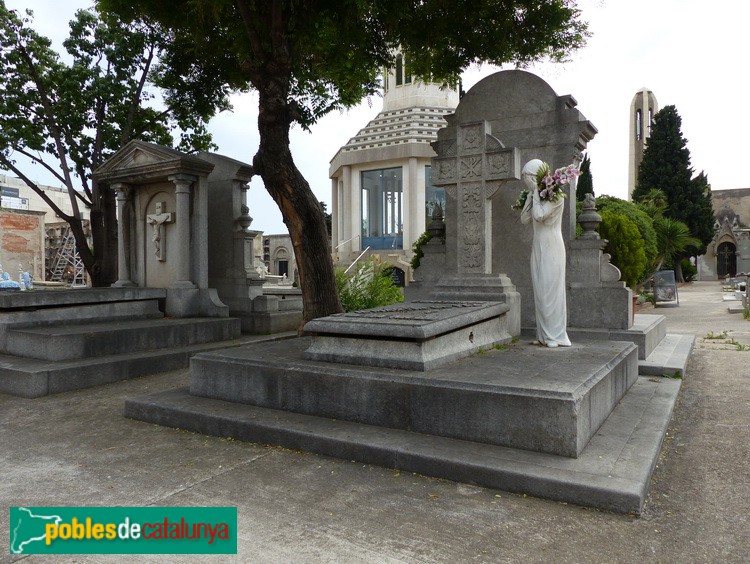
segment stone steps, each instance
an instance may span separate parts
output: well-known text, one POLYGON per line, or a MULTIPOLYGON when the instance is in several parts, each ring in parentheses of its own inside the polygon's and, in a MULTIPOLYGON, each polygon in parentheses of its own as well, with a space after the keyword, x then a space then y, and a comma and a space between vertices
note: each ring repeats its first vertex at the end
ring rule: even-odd
POLYGON ((50 361, 0 354, 0 393, 4 393, 27 398, 33 398, 106 384, 119 381, 162 372, 187 368, 191 357, 197 353, 247 344, 253 342, 290 338, 294 333, 271 336, 243 336, 233 340, 198 344, 159 350, 62 361, 50 361))
POLYGON ((695 339, 694 335, 674 334, 667 334, 645 360, 639 360, 639 374, 643 376, 653 375, 658 376, 673 376, 679 373, 680 376, 684 376, 685 374, 690 355, 694 347, 695 339))
POLYGON ((601 426, 578 459, 369 425, 271 409, 190 395, 187 387, 127 400, 124 413, 129 418, 211 435, 282 446, 451 480, 573 503, 626 514, 640 514, 651 475, 656 464, 681 381, 661 378, 639 378, 601 426))
POLYGON ((238 337, 240 333, 240 320, 233 318, 164 318, 154 319, 119 320, 115 322, 91 323, 25 328, 13 328, 8 331, 5 352, 11 355, 42 360, 57 361, 152 351, 167 348, 180 348, 208 342, 225 341, 238 337))
MULTIPOLYGON (((635 343, 638 347, 638 356, 640 360, 645 360, 655 350, 666 334, 667 328, 666 317, 658 314, 636 314, 632 326, 628 330, 618 329, 608 329, 568 328, 568 335, 572 340, 581 339, 597 339, 617 341, 627 341, 635 343)), ((533 335, 533 329, 524 332, 533 335)))

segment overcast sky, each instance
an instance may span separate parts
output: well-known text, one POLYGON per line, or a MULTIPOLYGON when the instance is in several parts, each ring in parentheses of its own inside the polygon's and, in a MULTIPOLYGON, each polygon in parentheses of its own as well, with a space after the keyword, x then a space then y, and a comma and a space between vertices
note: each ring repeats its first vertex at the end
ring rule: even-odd
MULTIPOLYGON (((713 189, 750 188, 743 163, 750 149, 747 133, 750 129, 748 56, 750 52, 747 27, 750 16, 750 0, 722 0, 714 4, 699 0, 579 0, 578 5, 593 34, 585 48, 573 54, 568 64, 539 64, 527 69, 545 79, 559 95, 570 94, 578 101, 578 108, 600 131, 588 146, 596 195, 608 194, 622 198, 627 197, 629 109, 634 94, 644 86, 653 91, 660 107, 675 105, 682 119, 682 132, 688 143, 693 169, 706 172, 713 189)), ((383 106, 380 97, 376 97, 347 112, 330 114, 313 127, 310 134, 296 127, 292 133, 292 150, 296 163, 320 200, 331 203, 328 164, 339 148, 376 116, 383 106)), ((209 126, 220 153, 249 163, 257 148, 257 96, 248 94, 233 98, 234 113, 217 116, 209 126)), ((5 0, 8 8, 31 8, 35 13, 35 30, 52 39, 59 50, 75 10, 93 5, 90 0, 5 0)), ((254 219, 251 228, 271 233, 287 232, 279 212, 258 178, 252 182, 247 201, 254 219)), ((496 69, 487 66, 467 70, 463 80, 465 91, 496 69)))

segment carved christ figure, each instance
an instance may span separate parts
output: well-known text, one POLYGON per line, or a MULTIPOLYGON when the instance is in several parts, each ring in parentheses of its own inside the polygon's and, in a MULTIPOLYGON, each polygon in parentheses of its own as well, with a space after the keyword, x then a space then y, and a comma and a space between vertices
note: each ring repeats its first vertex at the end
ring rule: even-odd
POLYGON ((155 208, 155 213, 147 215, 147 223, 153 227, 152 242, 154 243, 155 255, 159 261, 166 261, 165 236, 165 224, 174 222, 174 212, 166 212, 166 202, 157 202, 155 208))

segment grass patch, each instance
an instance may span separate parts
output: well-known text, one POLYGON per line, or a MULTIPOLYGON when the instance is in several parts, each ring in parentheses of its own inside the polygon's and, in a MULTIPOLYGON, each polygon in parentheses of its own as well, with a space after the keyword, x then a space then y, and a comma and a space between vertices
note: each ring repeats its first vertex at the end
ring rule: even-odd
POLYGON ((726 339, 728 336, 728 331, 724 330, 722 333, 716 334, 715 334, 711 331, 708 332, 704 338, 706 340, 717 340, 726 339))

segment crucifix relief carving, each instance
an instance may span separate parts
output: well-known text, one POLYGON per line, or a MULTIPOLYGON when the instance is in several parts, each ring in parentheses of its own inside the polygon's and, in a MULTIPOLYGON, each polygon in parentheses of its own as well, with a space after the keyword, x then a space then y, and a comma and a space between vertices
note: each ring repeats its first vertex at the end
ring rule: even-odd
POLYGON ((174 212, 166 212, 166 202, 157 202, 155 206, 155 213, 147 215, 147 223, 153 227, 152 241, 155 249, 155 255, 159 261, 166 261, 166 244, 165 229, 166 223, 174 223, 174 212))

